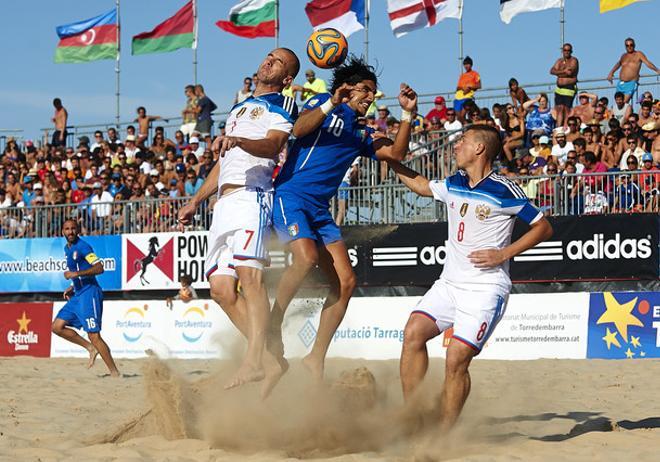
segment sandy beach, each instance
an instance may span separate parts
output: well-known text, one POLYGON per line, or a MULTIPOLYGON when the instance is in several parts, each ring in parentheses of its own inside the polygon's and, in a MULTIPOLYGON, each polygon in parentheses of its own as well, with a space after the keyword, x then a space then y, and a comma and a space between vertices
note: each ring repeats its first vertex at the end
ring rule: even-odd
MULTIPOLYGON (((432 413, 425 413, 425 425, 402 410, 397 361, 329 360, 325 388, 312 387, 302 366, 296 360, 268 400, 260 402, 258 385, 249 385, 237 390, 224 391, 221 386, 235 366, 229 362, 193 360, 118 360, 124 379, 104 377, 105 367, 100 361, 89 371, 81 359, 36 359, 23 357, 1 359, 0 460, 67 460, 274 461, 307 458, 342 461, 381 460, 525 460, 618 460, 653 461, 660 455, 660 408, 659 391, 660 361, 539 360, 535 361, 475 361, 472 370, 472 393, 458 427, 449 436, 434 432, 432 413), (361 367, 369 369, 358 373, 349 372, 361 367)), ((442 360, 433 360, 430 375, 420 396, 420 409, 431 409, 442 379, 442 360)))

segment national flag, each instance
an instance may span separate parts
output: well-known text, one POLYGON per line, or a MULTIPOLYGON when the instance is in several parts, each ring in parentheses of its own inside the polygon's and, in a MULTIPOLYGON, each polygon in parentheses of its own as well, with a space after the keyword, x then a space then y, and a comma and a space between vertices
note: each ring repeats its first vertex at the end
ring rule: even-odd
POLYGON ((305 10, 310 22, 315 30, 331 27, 338 30, 348 37, 353 33, 365 28, 365 0, 314 0, 307 3, 305 10))
POLYGON ((514 16, 521 13, 530 12, 534 12, 552 8, 560 8, 563 0, 500 0, 500 15, 501 19, 504 23, 509 24, 514 16))
POLYGON ((118 52, 117 27, 117 12, 115 8, 106 13, 86 20, 59 26, 55 29, 60 39, 56 49, 55 58, 55 63, 76 63, 107 59, 116 59, 118 52))
POLYGON ((396 37, 400 37, 411 31, 427 27, 431 27, 441 20, 449 18, 461 19, 462 11, 462 4, 463 0, 388 0, 388 13, 392 30, 396 37))
POLYGON ((216 25, 227 32, 246 38, 267 37, 275 37, 276 33, 277 9, 275 0, 244 0, 231 8, 229 14, 229 21, 220 20, 216 22, 216 25))
POLYGON ((132 55, 169 52, 182 48, 192 48, 194 41, 194 25, 193 0, 191 0, 171 17, 156 26, 152 31, 140 33, 132 38, 132 55))
POLYGON ((600 13, 604 13, 610 11, 622 8, 642 0, 600 0, 600 13))

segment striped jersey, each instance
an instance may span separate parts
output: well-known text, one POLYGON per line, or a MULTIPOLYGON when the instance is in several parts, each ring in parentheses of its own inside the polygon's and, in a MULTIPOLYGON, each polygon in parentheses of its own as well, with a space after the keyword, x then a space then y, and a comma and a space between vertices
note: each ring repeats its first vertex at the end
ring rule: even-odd
POLYGON ((511 284, 508 261, 497 267, 486 269, 476 268, 467 256, 473 251, 491 248, 502 249, 510 244, 515 218, 519 218, 530 225, 543 217, 542 213, 532 204, 519 186, 507 178, 492 172, 471 188, 467 174, 461 171, 445 179, 430 181, 429 185, 435 199, 446 203, 448 212, 448 228, 449 236, 447 248, 447 257, 441 277, 450 282, 458 284, 493 284, 509 289, 511 284))
MULTIPOLYGON (((65 254, 68 270, 76 272, 86 270, 90 268, 97 263, 102 261, 96 256, 91 246, 79 237, 73 244, 65 246, 65 254)), ((84 276, 75 278, 71 280, 75 293, 90 285, 99 286, 95 276, 84 276)))
MULTIPOLYGON (((269 93, 257 96, 250 96, 233 107, 226 122, 226 135, 256 140, 265 138, 269 130, 283 131, 290 134, 298 112, 297 106, 292 98, 286 97, 279 93, 269 93)), ((221 162, 218 184, 219 190, 226 184, 241 185, 270 191, 273 187, 272 182, 273 171, 276 164, 276 159, 255 157, 237 146, 226 152, 221 162)))

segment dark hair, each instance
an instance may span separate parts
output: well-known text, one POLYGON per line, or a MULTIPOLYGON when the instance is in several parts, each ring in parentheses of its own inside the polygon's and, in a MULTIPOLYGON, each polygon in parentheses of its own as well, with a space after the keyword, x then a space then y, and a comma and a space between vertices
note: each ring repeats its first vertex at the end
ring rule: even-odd
POLYGON ((375 69, 364 61, 364 59, 351 55, 346 61, 345 63, 338 67, 333 72, 333 76, 330 91, 332 95, 342 84, 346 83, 354 85, 365 80, 372 80, 376 85, 378 84, 375 69))
POLYGON ((644 108, 652 109, 652 107, 653 105, 651 101, 644 101, 643 103, 642 101, 641 107, 644 108))
POLYGON ((184 285, 188 286, 192 285, 193 280, 191 276, 189 275, 182 275, 179 280, 182 285, 184 285))
POLYGON ((580 137, 574 140, 573 143, 574 146, 579 146, 583 148, 586 148, 586 141, 585 139, 580 137))
POLYGON ((510 87, 514 84, 519 85, 519 83, 516 78, 510 78, 508 84, 509 88, 510 87))
POLYGON ((185 90, 189 90, 194 92, 195 88, 195 86, 193 85, 186 85, 185 88, 185 90))
POLYGON ((498 157, 502 151, 502 144, 499 132, 496 128, 488 125, 481 124, 479 125, 472 125, 465 129, 464 133, 473 132, 478 139, 485 145, 487 155, 489 160, 492 161, 498 157))
POLYGON ((145 112, 146 114, 146 108, 144 106, 140 106, 137 108, 137 112, 139 112, 141 110, 145 112))
POLYGON ((463 60, 463 65, 468 64, 473 65, 473 61, 471 57, 470 56, 466 56, 463 60))
POLYGON ((59 98, 54 98, 53 101, 53 105, 56 107, 61 107, 62 105, 61 99, 59 98))
POLYGON ((77 220, 73 218, 66 218, 62 224, 62 228, 64 228, 64 225, 69 222, 73 223, 75 224, 77 229, 81 229, 80 228, 79 224, 77 220))
POLYGON ((589 162, 589 164, 595 163, 596 161, 596 157, 594 153, 590 151, 586 151, 584 154, 584 160, 589 162))
POLYGON ((300 62, 295 52, 294 53, 291 49, 284 47, 279 48, 287 52, 294 58, 292 64, 292 68, 288 69, 289 72, 292 78, 296 79, 295 78, 298 74, 300 70, 300 62))

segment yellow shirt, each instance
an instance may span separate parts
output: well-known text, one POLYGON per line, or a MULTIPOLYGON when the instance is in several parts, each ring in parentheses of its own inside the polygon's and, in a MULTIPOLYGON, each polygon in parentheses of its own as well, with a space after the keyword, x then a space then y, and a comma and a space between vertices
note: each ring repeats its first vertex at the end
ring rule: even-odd
POLYGON ((281 94, 289 97, 294 98, 293 85, 290 86, 282 90, 281 94))
POLYGON ((326 83, 322 79, 317 78, 312 82, 306 81, 303 86, 304 89, 309 89, 314 91, 315 93, 310 92, 306 91, 303 91, 303 98, 305 101, 314 96, 321 93, 326 93, 327 91, 326 83))
POLYGON ((377 111, 377 106, 376 101, 384 96, 383 92, 379 90, 377 90, 375 94, 374 100, 368 109, 366 115, 375 114, 377 111))

